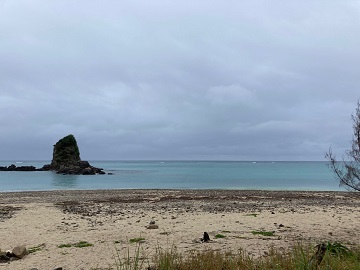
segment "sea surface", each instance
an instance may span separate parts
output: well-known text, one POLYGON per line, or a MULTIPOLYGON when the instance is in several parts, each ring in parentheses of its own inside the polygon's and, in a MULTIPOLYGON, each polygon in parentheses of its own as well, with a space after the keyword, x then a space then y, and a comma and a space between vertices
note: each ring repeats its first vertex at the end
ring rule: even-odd
MULTIPOLYGON (((63 175, 52 172, 0 172, 0 191, 25 191, 58 190, 130 189, 233 189, 256 190, 302 190, 325 191, 343 191, 339 184, 325 162, 283 162, 205 161, 90 161, 91 165, 102 168, 108 174, 87 176, 63 175)), ((8 166, 12 164, 19 166, 27 166, 32 165, 39 168, 51 161, 0 161, 0 166, 8 166)))

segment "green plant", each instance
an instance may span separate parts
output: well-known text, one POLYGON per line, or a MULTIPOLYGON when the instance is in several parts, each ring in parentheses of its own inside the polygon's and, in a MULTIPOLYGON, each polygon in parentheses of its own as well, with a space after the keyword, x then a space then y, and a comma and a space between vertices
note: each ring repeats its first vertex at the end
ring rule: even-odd
POLYGON ((353 254, 349 248, 340 243, 336 242, 333 243, 329 242, 326 245, 326 249, 329 254, 334 256, 345 257, 353 256, 353 254))
POLYGON ((274 232, 266 231, 252 231, 250 232, 254 235, 271 236, 275 236, 274 232))
POLYGON ((330 147, 328 151, 325 155, 325 158, 331 163, 327 165, 334 174, 336 178, 340 181, 340 185, 350 190, 356 191, 360 191, 360 99, 358 99, 357 106, 355 114, 352 114, 351 116, 353 123, 353 133, 352 144, 350 150, 345 151, 345 157, 342 158, 342 161, 337 161, 336 156, 332 151, 332 147, 330 147))
POLYGON ((176 247, 172 244, 171 248, 163 249, 159 247, 156 250, 153 261, 154 261, 155 267, 153 268, 160 270, 164 270, 177 269, 177 265, 178 266, 182 259, 182 255, 178 253, 176 247))
POLYGON ((133 238, 128 241, 131 243, 137 243, 141 242, 145 240, 145 238, 140 237, 138 238, 133 238))
POLYGON ((144 268, 146 261, 147 256, 140 256, 141 252, 140 251, 140 244, 138 244, 134 252, 135 252, 134 256, 130 256, 130 249, 128 246, 126 255, 123 258, 120 254, 119 250, 118 250, 115 245, 116 255, 116 260, 115 258, 116 264, 116 269, 119 270, 139 270, 144 268))
POLYGON ((251 214, 247 214, 244 216, 250 216, 257 217, 258 214, 254 213, 249 213, 251 214))
POLYGON ((81 241, 76 243, 70 244, 70 243, 58 245, 58 248, 68 248, 73 247, 80 248, 93 246, 94 245, 85 241, 81 241))
POLYGON ((27 250, 29 254, 39 251, 40 251, 45 247, 45 243, 32 247, 28 248, 27 250))
POLYGON ((93 246, 94 245, 85 241, 81 241, 72 245, 75 247, 80 248, 93 246))
POLYGON ((226 236, 221 234, 216 234, 215 237, 216 239, 221 238, 226 238, 226 236))
POLYGON ((72 247, 72 244, 62 244, 58 245, 58 248, 67 248, 72 247))
MULTIPOLYGON (((354 256, 335 256, 331 255, 330 251, 326 253, 324 258, 319 265, 313 265, 309 264, 314 254, 313 246, 298 244, 289 248, 285 251, 272 247, 266 252, 266 256, 257 257, 249 256, 247 251, 242 249, 235 253, 228 251, 224 252, 211 250, 195 251, 194 250, 186 253, 179 253, 175 246, 165 249, 158 247, 152 257, 140 251, 140 245, 137 245, 133 255, 128 247, 126 256, 122 258, 117 249, 117 255, 116 270, 137 270, 144 269, 169 270, 218 270, 222 269, 231 270, 245 269, 254 270, 333 270, 347 270, 360 269, 360 247, 351 251, 354 256), (152 262, 150 267, 150 261, 152 262)), ((343 250, 343 244, 331 243, 331 250, 343 250)))

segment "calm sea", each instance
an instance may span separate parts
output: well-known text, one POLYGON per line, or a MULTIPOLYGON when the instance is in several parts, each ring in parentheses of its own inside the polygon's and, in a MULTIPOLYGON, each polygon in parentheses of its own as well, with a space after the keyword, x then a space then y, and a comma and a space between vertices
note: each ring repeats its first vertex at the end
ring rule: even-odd
MULTIPOLYGON (((0 191, 23 191, 46 190, 85 189, 91 190, 96 189, 245 189, 268 190, 305 190, 328 191, 339 191, 344 189, 339 187, 338 182, 327 166, 325 162, 258 162, 204 161, 89 161, 93 166, 100 167, 112 175, 79 176, 61 175, 51 172, 0 172, 0 191)), ((19 166, 32 165, 38 168, 51 161, 1 161, 0 166, 8 166, 12 164, 19 166)))

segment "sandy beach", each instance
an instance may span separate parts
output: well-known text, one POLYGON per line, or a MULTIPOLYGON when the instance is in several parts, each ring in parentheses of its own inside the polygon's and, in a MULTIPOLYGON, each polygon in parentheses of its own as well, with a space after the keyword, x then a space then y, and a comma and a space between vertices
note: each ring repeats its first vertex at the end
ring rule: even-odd
POLYGON ((241 248, 252 256, 262 256, 268 251, 269 247, 274 246, 285 250, 296 243, 315 244, 324 241, 339 241, 349 246, 360 244, 357 227, 360 221, 360 194, 351 192, 309 192, 277 191, 193 190, 95 190, 91 191, 57 191, 0 193, 0 250, 5 251, 21 244, 35 251, 20 260, 9 263, 0 263, 0 269, 54 269, 61 266, 64 270, 77 269, 115 269, 117 255, 126 256, 128 251, 132 254, 139 245, 143 257, 151 258, 158 248, 169 249, 176 247, 177 251, 185 253, 189 251, 207 249, 236 251, 241 248), (85 241, 93 245, 88 247, 59 247, 60 245, 77 243, 85 241), (206 243, 199 241, 205 231, 209 233, 211 241, 206 243), (274 236, 263 236, 252 232, 273 232, 274 236), (144 238, 138 243, 129 243, 134 238, 144 238), (150 222, 155 223, 155 229, 146 228, 150 222), (220 234, 225 238, 215 238, 220 234))

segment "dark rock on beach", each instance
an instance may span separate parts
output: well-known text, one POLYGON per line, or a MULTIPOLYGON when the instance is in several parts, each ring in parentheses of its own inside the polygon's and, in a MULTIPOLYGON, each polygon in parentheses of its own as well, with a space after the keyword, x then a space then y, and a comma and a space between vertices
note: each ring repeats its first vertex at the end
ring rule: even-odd
POLYGON ((153 221, 150 221, 148 226, 145 227, 148 229, 158 229, 159 227, 156 223, 155 225, 155 221, 151 220, 153 221))
POLYGON ((53 156, 51 164, 44 165, 41 170, 47 171, 51 170, 61 174, 86 175, 105 174, 104 169, 94 167, 90 165, 88 161, 82 161, 80 157, 80 152, 78 147, 77 142, 74 136, 70 134, 57 142, 54 146, 53 152, 53 156))
POLYGON ((6 255, 8 254, 5 252, 1 252, 0 250, 0 263, 6 263, 10 261, 10 257, 6 255))
POLYGON ((21 259, 25 257, 28 253, 28 252, 25 246, 15 246, 12 251, 2 252, 0 249, 0 263, 8 263, 12 261, 21 259))
POLYGON ((204 242, 209 242, 210 240, 210 238, 207 232, 204 232, 202 240, 204 242))

